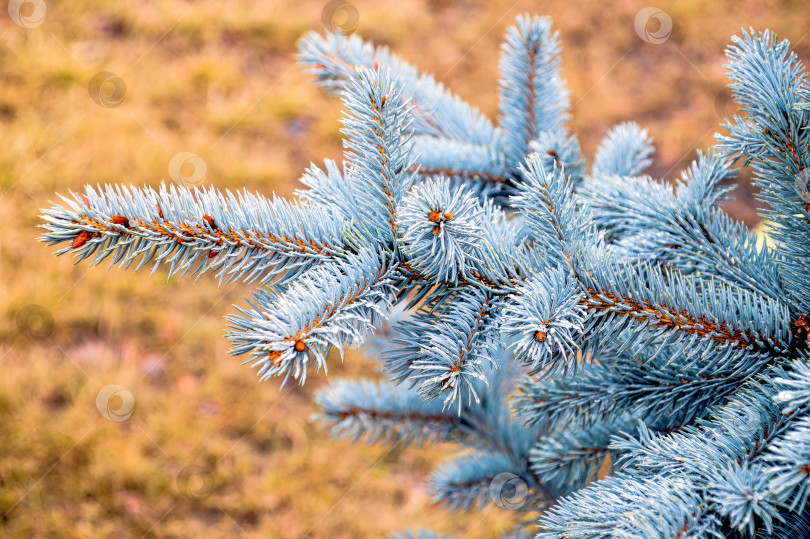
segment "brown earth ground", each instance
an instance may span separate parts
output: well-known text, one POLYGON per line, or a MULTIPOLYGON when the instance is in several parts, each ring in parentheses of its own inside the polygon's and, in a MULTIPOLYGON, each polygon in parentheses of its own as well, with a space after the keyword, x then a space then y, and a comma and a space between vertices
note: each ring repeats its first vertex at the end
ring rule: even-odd
MULTIPOLYGON (((494 508, 456 516, 432 504, 422 484, 432 466, 453 453, 453 446, 387 449, 330 440, 309 418, 316 410, 310 398, 327 377, 315 374, 305 388, 279 389, 278 382, 258 383, 252 370, 228 354, 224 318, 250 289, 239 284, 218 289, 213 279, 167 281, 162 270, 155 275, 74 265, 37 241, 38 208, 87 183, 110 182, 157 185, 166 178, 170 157, 181 151, 195 152, 207 163, 206 185, 290 195, 307 163, 340 156, 339 100, 323 96, 294 61, 296 39, 309 29, 321 29, 324 1, 78 1, 49 3, 41 26, 25 30, 0 13, 0 240, 0 535, 11 537, 177 537, 181 536, 342 537, 374 536, 420 526, 468 537, 489 537, 509 525, 511 514, 494 508), (135 399, 134 415, 122 422, 107 421, 96 409, 97 393, 109 383, 127 387, 135 399), (117 108, 101 108, 88 95, 89 80, 101 70, 117 74, 127 83, 125 101, 117 108), (187 499, 178 488, 178 475, 191 464, 210 471, 211 476, 192 478, 192 489, 211 488, 204 500, 187 499), (20 311, 30 305, 39 305, 54 326, 42 328, 20 311)), ((437 77, 493 118, 497 115, 497 60, 502 31, 523 11, 552 15, 563 41, 564 73, 572 93, 573 128, 590 156, 612 123, 633 119, 649 129, 658 150, 651 173, 672 180, 699 148, 708 148, 723 113, 733 111, 725 86, 723 47, 740 27, 770 28, 791 41, 801 58, 810 58, 810 4, 805 1, 666 1, 657 5, 673 19, 672 36, 660 46, 643 42, 634 30, 633 19, 646 2, 488 0, 445 1, 355 0, 361 35, 388 46, 437 77)), ((332 361, 329 376, 378 376, 363 355, 351 353, 344 364, 332 361)), ((753 226, 750 190, 746 186, 729 205, 734 214, 753 226)))

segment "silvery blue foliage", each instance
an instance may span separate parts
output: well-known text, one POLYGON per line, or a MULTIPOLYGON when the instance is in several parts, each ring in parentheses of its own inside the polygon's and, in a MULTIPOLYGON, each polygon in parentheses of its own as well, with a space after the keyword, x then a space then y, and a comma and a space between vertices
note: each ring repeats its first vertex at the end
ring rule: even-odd
POLYGON ((760 523, 764 526, 767 533, 772 533, 774 520, 779 518, 779 511, 774 500, 769 494, 768 485, 761 466, 756 464, 750 465, 746 462, 741 466, 731 465, 718 476, 709 491, 710 497, 717 503, 717 510, 720 515, 727 518, 732 527, 742 531, 747 531, 749 536, 754 536, 756 529, 760 523))
POLYGON ((501 50, 500 69, 502 76, 499 82, 500 112, 500 127, 503 133, 502 144, 511 163, 519 163, 527 156, 529 143, 544 131, 558 131, 567 119, 569 106, 568 93, 561 78, 561 52, 557 34, 552 31, 550 19, 525 16, 519 16, 515 25, 507 30, 501 50))
MULTIPOLYGON (((673 185, 644 174, 654 151, 646 131, 628 122, 609 131, 588 168, 577 140, 566 127, 570 103, 561 79, 560 46, 547 18, 523 16, 508 31, 501 51, 498 125, 402 59, 355 36, 307 34, 300 43, 300 58, 322 87, 343 97, 344 160, 306 169, 296 203, 249 194, 175 188, 91 187, 44 211, 44 240, 93 263, 168 265, 169 275, 213 272, 223 281, 240 279, 260 285, 249 305, 230 318, 234 354, 249 354, 261 377, 304 382, 310 368, 326 370, 332 348, 340 353, 376 334, 371 350, 386 380, 334 381, 318 393, 319 419, 337 436, 394 444, 454 442, 466 450, 436 470, 428 482, 436 500, 455 510, 477 509, 488 502, 515 513, 517 527, 504 538, 538 532, 541 538, 810 537, 810 356, 810 94, 807 73, 788 45, 769 32, 743 32, 727 50, 733 92, 744 113, 729 120, 716 148, 700 153, 673 185), (721 210, 738 161, 753 168, 774 247, 721 210)), ((439 537, 424 530, 403 537, 439 537)))
POLYGON ((228 336, 234 342, 234 353, 251 353, 254 358, 253 366, 259 366, 259 375, 263 380, 275 376, 284 376, 284 383, 291 377, 304 383, 310 363, 326 372, 328 352, 334 347, 342 354, 347 345, 364 341, 381 319, 385 319, 391 308, 392 289, 390 271, 379 253, 369 250, 348 257, 333 264, 326 264, 310 269, 292 284, 278 288, 264 288, 256 292, 251 303, 252 309, 239 309, 243 316, 228 316, 232 329, 228 336))
POLYGON ((583 294, 574 279, 570 278, 566 271, 558 268, 554 268, 542 272, 525 283, 514 300, 505 306, 501 330, 505 336, 515 338, 512 345, 517 360, 531 364, 530 374, 541 372, 548 376, 553 375, 557 370, 553 357, 572 360, 561 362, 566 368, 575 365, 581 336, 584 331, 585 309, 580 303, 583 294))
POLYGON ((462 188, 451 189, 447 179, 430 179, 414 187, 404 200, 397 217, 397 222, 403 244, 402 248, 415 267, 425 275, 435 277, 437 283, 445 281, 457 283, 460 276, 466 276, 469 270, 468 260, 478 260, 476 255, 477 247, 482 241, 483 211, 480 205, 470 192, 462 188))
POLYGON ((617 176, 622 177, 638 175, 652 163, 650 157, 653 153, 652 140, 648 138, 647 131, 642 129, 635 123, 629 122, 618 125, 609 131, 596 153, 592 169, 592 175, 596 177, 605 176, 617 176))

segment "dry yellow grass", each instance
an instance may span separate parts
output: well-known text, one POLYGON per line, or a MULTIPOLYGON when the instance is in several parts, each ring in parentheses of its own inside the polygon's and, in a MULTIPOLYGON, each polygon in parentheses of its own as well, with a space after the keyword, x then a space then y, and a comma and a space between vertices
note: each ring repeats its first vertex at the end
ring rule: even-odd
MULTIPOLYGON (((420 525, 469 537, 489 537, 509 525, 511 514, 496 510, 453 516, 431 504, 422 484, 431 467, 450 453, 451 447, 396 448, 356 446, 328 440, 308 419, 315 410, 310 397, 326 377, 314 375, 307 386, 279 390, 276 382, 258 384, 252 371, 227 354, 223 317, 249 290, 240 284, 219 289, 212 279, 167 282, 163 271, 153 275, 75 265, 36 242, 39 209, 62 193, 96 182, 157 183, 169 179, 168 161, 181 150, 197 153, 207 164, 206 185, 290 194, 308 161, 340 157, 339 101, 322 95, 294 63, 295 41, 305 30, 321 27, 322 0, 229 2, 164 0, 154 2, 81 0, 48 4, 45 19, 38 28, 24 29, 0 12, 0 115, 4 144, 0 145, 0 425, 0 535, 12 537, 196 536, 339 537, 375 536, 420 525), (134 414, 122 423, 105 419, 96 409, 97 392, 111 383, 126 387, 135 398, 134 414), (102 70, 115 73, 126 83, 126 94, 119 108, 101 108, 88 96, 88 82, 102 70), (177 480, 189 465, 210 470, 210 494, 199 501, 184 496, 177 480), (38 339, 37 319, 18 316, 29 305, 41 305, 54 326, 38 339)), ((796 43, 799 56, 810 58, 810 39, 805 35, 810 6, 804 1, 665 2, 660 5, 673 19, 673 35, 662 46, 643 43, 633 30, 633 18, 646 2, 494 1, 353 1, 360 16, 358 32, 396 50, 494 117, 497 110, 497 56, 503 30, 521 11, 551 14, 561 35, 565 73, 574 101, 572 124, 589 156, 611 124, 632 118, 651 130, 659 151, 652 172, 671 179, 697 148, 709 146, 725 102, 722 48, 741 26, 769 27, 796 43)), ((334 360, 329 376, 379 376, 360 354, 351 354, 343 366, 334 360)), ((744 202, 736 204, 737 215, 753 222, 744 202)))

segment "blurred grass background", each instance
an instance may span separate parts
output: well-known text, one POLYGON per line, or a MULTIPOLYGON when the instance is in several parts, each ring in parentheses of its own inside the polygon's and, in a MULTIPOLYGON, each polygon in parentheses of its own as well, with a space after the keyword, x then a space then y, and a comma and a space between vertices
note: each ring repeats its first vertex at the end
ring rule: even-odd
MULTIPOLYGON (((306 387, 279 388, 276 381, 258 384, 253 371, 228 354, 224 318, 250 289, 238 284, 218 289, 213 279, 167 281, 163 272, 153 275, 74 265, 37 241, 38 210, 62 193, 102 181, 157 185, 168 178, 168 161, 181 150, 197 154, 207 163, 206 185, 290 195, 307 163, 341 156, 339 100, 323 96, 294 62, 296 40, 308 29, 321 29, 325 1, 76 1, 47 3, 47 13, 39 27, 24 29, 0 11, 0 310, 0 535, 11 537, 177 537, 182 536, 361 537, 422 526, 467 537, 490 537, 512 522, 508 512, 490 508, 481 513, 453 515, 431 504, 423 483, 432 466, 451 454, 453 447, 406 448, 368 447, 330 440, 308 419, 315 410, 310 397, 327 377, 315 374, 306 387), (136 400, 133 416, 119 423, 105 419, 96 408, 97 393, 109 383, 126 387, 136 400), (88 96, 88 82, 101 71, 116 73, 127 84, 124 102, 117 108, 100 107, 88 96), (200 499, 182 495, 190 465, 208 471, 187 488, 208 494, 200 499)), ((656 4, 673 19, 672 36, 660 46, 643 42, 632 25, 644 2, 489 0, 352 0, 359 16, 358 34, 393 48, 494 118, 497 113, 497 60, 502 32, 522 11, 550 14, 562 36, 564 69, 574 103, 572 125, 589 157, 612 123, 633 119, 649 129, 658 150, 651 174, 672 180, 698 149, 710 146, 722 115, 736 110, 725 87, 723 48, 741 27, 770 28, 791 41, 802 59, 810 58, 810 4, 803 0, 706 2, 686 0, 656 4)), ((334 359, 328 376, 379 376, 360 353, 350 353, 344 365, 334 359)), ((754 226, 751 192, 744 177, 729 211, 754 226)))

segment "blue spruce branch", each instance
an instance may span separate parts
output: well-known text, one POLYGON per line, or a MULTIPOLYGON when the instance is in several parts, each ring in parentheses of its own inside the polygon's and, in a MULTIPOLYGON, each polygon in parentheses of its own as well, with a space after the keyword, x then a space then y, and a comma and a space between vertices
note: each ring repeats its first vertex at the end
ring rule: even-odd
MULTIPOLYGON (((732 89, 743 113, 729 120, 716 148, 699 153, 674 186, 645 175, 654 151, 646 131, 629 122, 609 130, 589 168, 567 124, 569 101, 561 76, 560 45, 548 18, 521 16, 507 32, 501 52, 498 125, 389 51, 352 36, 307 34, 300 43, 300 59, 322 87, 343 97, 344 162, 327 161, 304 172, 297 202, 259 195, 178 188, 91 187, 43 211, 43 240, 92 263, 167 265, 169 275, 214 273, 222 283, 239 279, 259 285, 248 305, 229 317, 233 354, 248 354, 260 377, 305 382, 311 368, 326 371, 330 354, 370 340, 387 381, 337 381, 318 393, 319 419, 334 435, 385 443, 453 442, 464 450, 433 473, 428 483, 437 501, 455 510, 478 508, 490 502, 515 511, 517 528, 503 537, 524 537, 539 512, 540 537, 790 537, 810 535, 810 241, 810 84, 800 60, 771 32, 744 31, 727 50, 732 89), (738 161, 753 168, 773 247, 722 211, 738 161)), ((434 537, 424 530, 407 537, 434 537)))

